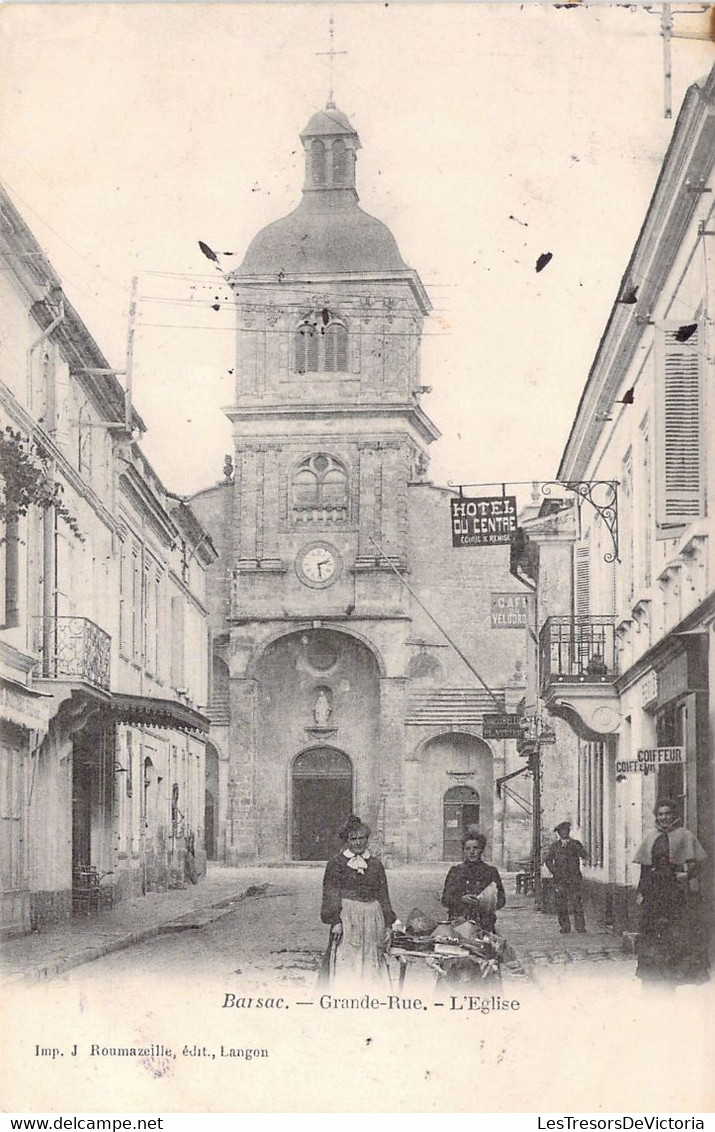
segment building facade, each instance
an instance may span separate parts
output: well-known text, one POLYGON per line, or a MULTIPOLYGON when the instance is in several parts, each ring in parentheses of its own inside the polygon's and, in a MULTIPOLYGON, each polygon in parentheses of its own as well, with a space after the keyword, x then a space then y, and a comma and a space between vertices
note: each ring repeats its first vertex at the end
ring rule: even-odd
POLYGON ((545 508, 528 522, 532 566, 537 561, 540 649, 530 665, 530 681, 540 694, 542 710, 561 721, 558 755, 545 746, 541 752, 545 830, 553 819, 570 819, 591 853, 586 874, 602 920, 624 930, 633 926, 638 867, 633 864, 634 853, 652 823, 655 801, 666 796, 677 799, 685 824, 697 834, 713 863, 713 686, 714 632, 712 508, 715 463, 712 438, 713 341, 715 92, 715 71, 686 95, 645 220, 596 354, 558 471, 558 479, 575 487, 570 508, 554 516, 545 508))
POLYGON ((209 648, 204 575, 216 552, 187 504, 166 491, 135 443, 144 426, 135 411, 128 414, 123 391, 102 352, 63 293, 60 280, 7 194, 0 192, 1 311, 0 376, 2 542, 0 546, 0 734, 2 741, 2 932, 16 933, 61 919, 76 911, 92 911, 114 899, 182 882, 187 841, 191 833, 202 861, 209 648))
POLYGON ((294 211, 256 234, 239 268, 228 277, 237 299, 236 403, 228 410, 236 445, 224 482, 193 497, 191 505, 215 541, 221 559, 208 573, 214 647, 211 714, 213 755, 210 794, 215 793, 215 851, 226 862, 324 859, 334 850, 337 828, 352 810, 372 825, 374 842, 390 860, 441 860, 460 856, 460 837, 468 824, 479 824, 489 839, 488 852, 501 863, 528 855, 529 816, 511 799, 496 797, 495 781, 520 763, 513 741, 484 741, 481 717, 521 698, 524 634, 491 626, 491 592, 523 589, 509 573, 509 548, 452 549, 449 492, 429 482, 427 448, 440 435, 421 405, 420 339, 431 304, 417 272, 406 265, 388 228, 359 208, 355 177, 359 137, 345 115, 332 106, 314 115, 301 135, 307 170, 302 200, 294 211), (494 694, 481 686, 475 667, 494 694))

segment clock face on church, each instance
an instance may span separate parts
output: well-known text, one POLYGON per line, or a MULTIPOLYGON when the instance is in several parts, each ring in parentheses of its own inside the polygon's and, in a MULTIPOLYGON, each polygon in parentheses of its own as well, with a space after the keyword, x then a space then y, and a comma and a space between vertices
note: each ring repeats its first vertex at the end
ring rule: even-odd
POLYGON ((329 585, 336 580, 339 575, 341 567, 340 557, 337 551, 326 543, 322 542, 317 542, 305 547, 300 551, 296 561, 296 571, 298 576, 303 583, 312 587, 321 587, 329 585))

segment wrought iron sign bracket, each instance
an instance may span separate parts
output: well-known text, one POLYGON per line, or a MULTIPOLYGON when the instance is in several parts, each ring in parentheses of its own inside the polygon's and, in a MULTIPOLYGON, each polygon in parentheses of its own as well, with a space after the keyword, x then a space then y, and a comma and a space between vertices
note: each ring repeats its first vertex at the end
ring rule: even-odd
POLYGON ((588 502, 601 518, 610 534, 613 545, 613 551, 607 551, 604 555, 604 560, 608 563, 619 562, 618 503, 618 481, 604 480, 585 481, 581 480, 553 480, 542 484, 541 490, 543 495, 547 496, 551 495, 553 486, 559 486, 575 494, 580 500, 588 502))
MULTIPOLYGON (((604 555, 604 559, 607 563, 620 562, 619 553, 618 524, 618 481, 606 480, 562 480, 554 479, 546 481, 507 481, 509 487, 541 484, 541 494, 547 497, 551 495, 554 488, 558 487, 572 492, 582 501, 588 502, 602 519, 612 539, 613 551, 607 551, 604 555)), ((495 487, 496 483, 466 484, 456 484, 448 480, 448 487, 458 491, 460 499, 464 498, 463 493, 465 488, 480 488, 495 487)), ((501 483, 502 494, 506 495, 507 483, 501 483)))

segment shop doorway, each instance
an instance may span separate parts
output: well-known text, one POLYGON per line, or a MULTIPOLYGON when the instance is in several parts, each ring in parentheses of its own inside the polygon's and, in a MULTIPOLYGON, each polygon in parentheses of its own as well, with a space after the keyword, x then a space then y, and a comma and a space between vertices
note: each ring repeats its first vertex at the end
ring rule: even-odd
POLYGON ((212 793, 207 789, 205 793, 204 834, 206 856, 210 860, 215 860, 217 855, 216 850, 215 823, 215 805, 212 793))
POLYGON ((447 861, 461 860, 462 856, 461 840, 470 825, 478 825, 480 818, 480 800, 478 792, 470 786, 456 786, 447 790, 443 799, 443 859, 447 861))
POLYGON ((84 750, 75 742, 73 755, 72 774, 72 858, 73 876, 81 869, 89 868, 91 862, 92 772, 89 753, 84 750))
POLYGON ((339 829, 353 810, 353 778, 351 761, 342 751, 327 747, 317 747, 300 753, 294 761, 292 775, 293 818, 292 835, 292 857, 298 860, 325 860, 336 852, 339 846, 337 836, 339 829))

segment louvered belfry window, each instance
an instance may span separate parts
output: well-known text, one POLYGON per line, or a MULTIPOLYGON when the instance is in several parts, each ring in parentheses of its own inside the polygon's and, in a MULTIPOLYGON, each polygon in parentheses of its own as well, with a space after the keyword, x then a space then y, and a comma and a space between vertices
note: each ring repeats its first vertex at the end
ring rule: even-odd
POLYGON ((325 372, 329 373, 344 372, 348 371, 348 332, 342 321, 332 312, 325 308, 312 312, 303 319, 297 328, 295 336, 295 368, 298 373, 308 373, 325 372))
POLYGON ((702 441, 702 413, 699 345, 701 338, 698 329, 684 342, 678 340, 678 327, 666 328, 662 331, 661 355, 658 366, 659 391, 658 408, 659 439, 658 522, 661 527, 683 525, 700 516, 703 508, 704 480, 702 441))

